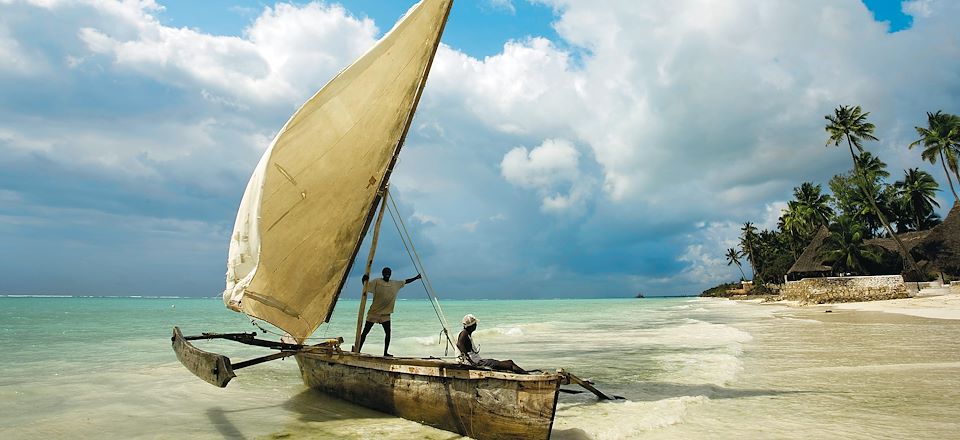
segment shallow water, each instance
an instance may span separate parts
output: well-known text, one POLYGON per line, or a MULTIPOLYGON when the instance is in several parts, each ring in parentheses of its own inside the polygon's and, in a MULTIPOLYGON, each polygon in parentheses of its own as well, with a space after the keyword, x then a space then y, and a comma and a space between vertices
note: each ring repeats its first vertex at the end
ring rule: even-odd
MULTIPOLYGON (((561 395, 553 435, 555 439, 684 438, 954 438, 960 430, 960 332, 959 322, 874 313, 809 310, 692 298, 631 300, 445 301, 446 316, 455 324, 464 313, 474 313, 481 321, 476 337, 485 356, 513 359, 526 368, 563 368, 593 380, 602 391, 626 397, 626 401, 598 402, 588 394, 561 395)), ((257 331, 243 316, 224 309, 219 299, 134 298, 0 298, 0 438, 240 438, 451 439, 452 434, 351 405, 304 388, 294 360, 275 361, 244 369, 228 388, 218 389, 194 377, 179 364, 169 346, 170 329, 177 324, 185 333, 257 331)), ((399 356, 444 356, 444 346, 436 344, 441 330, 429 301, 400 301, 393 319, 392 353, 399 356)), ((350 345, 358 302, 341 301, 332 321, 316 332, 317 337, 344 336, 350 345)), ((234 362, 266 353, 258 349, 215 341, 202 347, 230 355, 234 362)), ((363 351, 382 352, 382 331, 375 327, 363 351)))

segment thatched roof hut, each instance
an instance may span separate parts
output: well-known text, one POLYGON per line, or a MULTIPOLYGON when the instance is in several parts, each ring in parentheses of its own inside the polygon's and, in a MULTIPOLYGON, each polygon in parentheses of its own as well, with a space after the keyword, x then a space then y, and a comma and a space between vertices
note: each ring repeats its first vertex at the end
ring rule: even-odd
MULTIPOLYGON (((930 230, 908 232, 897 235, 922 267, 956 277, 960 277, 960 203, 955 203, 943 222, 930 230)), ((817 233, 787 273, 793 279, 807 275, 823 275, 831 272, 832 268, 826 265, 821 257, 821 251, 824 243, 831 233, 825 226, 821 226, 817 233)), ((893 254, 900 255, 899 247, 893 238, 883 237, 866 240, 865 244, 878 246, 893 254)))
POLYGON ((830 230, 825 226, 821 226, 811 241, 788 271, 788 275, 793 274, 823 274, 831 272, 832 268, 823 264, 823 260, 820 256, 820 252, 824 242, 830 235, 830 230))
POLYGON ((960 276, 960 202, 957 202, 952 208, 942 223, 933 228, 917 246, 913 252, 929 262, 931 269, 953 276, 960 276))
MULTIPOLYGON (((933 230, 914 231, 908 232, 897 235, 903 243, 909 253, 924 240, 923 239, 933 230)), ((898 244, 893 238, 887 237, 879 237, 867 240, 864 243, 868 245, 873 245, 881 247, 892 253, 900 254, 900 249, 898 244)))

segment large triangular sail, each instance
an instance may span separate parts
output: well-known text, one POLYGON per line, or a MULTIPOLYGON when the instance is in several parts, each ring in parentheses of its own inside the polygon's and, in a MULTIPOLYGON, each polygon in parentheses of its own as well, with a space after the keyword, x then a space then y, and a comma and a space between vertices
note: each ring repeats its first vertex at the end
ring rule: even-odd
POLYGON ((453 0, 424 0, 417 4, 369 51, 324 86, 291 117, 263 155, 245 189, 230 244, 224 300, 228 307, 274 324, 302 342, 323 322, 328 321, 401 147, 420 96, 453 0))

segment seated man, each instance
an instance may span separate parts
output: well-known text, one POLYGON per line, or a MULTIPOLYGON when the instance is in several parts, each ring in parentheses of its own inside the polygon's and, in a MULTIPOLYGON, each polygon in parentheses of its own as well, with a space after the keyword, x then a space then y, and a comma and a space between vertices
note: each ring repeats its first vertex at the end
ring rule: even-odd
POLYGON ((473 365, 487 367, 496 370, 508 371, 521 374, 528 373, 511 360, 501 361, 493 359, 484 359, 479 356, 479 349, 474 343, 472 337, 472 333, 476 330, 478 321, 471 313, 464 316, 462 323, 464 330, 458 335, 457 348, 460 353, 461 361, 473 365))

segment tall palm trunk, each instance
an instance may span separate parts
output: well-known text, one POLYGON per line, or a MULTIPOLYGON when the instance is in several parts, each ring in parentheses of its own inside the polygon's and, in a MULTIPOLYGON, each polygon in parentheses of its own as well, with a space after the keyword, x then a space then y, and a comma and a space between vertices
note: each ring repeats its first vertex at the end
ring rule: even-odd
MULTIPOLYGON (((960 201, 960 198, 955 190, 953 182, 948 169, 946 160, 942 150, 938 153, 940 154, 941 162, 948 180, 949 185, 952 192, 956 201, 960 201)), ((957 178, 960 179, 960 177, 957 178)))
MULTIPOLYGON (((754 261, 754 278, 758 280, 762 284, 763 276, 763 270, 761 262, 757 261, 756 250, 752 250, 754 261)), ((753 246, 750 247, 753 248, 753 246)))
POLYGON ((922 227, 922 221, 920 215, 920 211, 915 208, 913 209, 916 220, 916 231, 920 231, 922 227))
POLYGON ((854 164, 854 168, 860 176, 862 183, 861 189, 865 197, 869 202, 872 208, 877 215, 886 231, 895 241, 898 245, 903 255, 904 259, 909 265, 918 277, 922 274, 912 256, 906 248, 901 239, 895 234, 886 217, 881 211, 877 205, 873 195, 868 193, 868 183, 866 174, 859 165, 855 155, 854 155, 852 143, 849 136, 846 136, 850 153, 854 164))
POLYGON ((752 268, 753 279, 757 279, 759 272, 756 261, 755 261, 752 243, 747 245, 747 251, 748 255, 747 256, 752 268))

